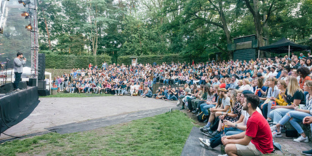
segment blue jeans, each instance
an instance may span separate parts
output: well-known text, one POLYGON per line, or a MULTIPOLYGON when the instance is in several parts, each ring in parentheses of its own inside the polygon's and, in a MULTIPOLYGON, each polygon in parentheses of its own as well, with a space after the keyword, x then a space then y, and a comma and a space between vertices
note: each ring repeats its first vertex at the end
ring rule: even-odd
POLYGON ((174 95, 168 95, 168 100, 172 100, 170 99, 174 100, 177 100, 177 97, 174 95))
POLYGON ((85 87, 84 89, 84 93, 86 93, 89 88, 90 87, 85 87))
POLYGON ((117 89, 117 90, 119 96, 122 92, 122 89, 117 89))
MULTIPOLYGON (((279 124, 283 125, 289 121, 294 128, 296 129, 299 134, 300 134, 304 133, 303 129, 301 127, 298 122, 302 122, 304 117, 308 116, 312 116, 311 114, 303 112, 295 111, 289 111, 279 122, 279 124), (294 118, 291 120, 289 119, 294 118)), ((312 133, 312 124, 310 124, 310 127, 312 133)))
POLYGON ((209 114, 208 109, 211 108, 215 107, 216 106, 211 104, 209 105, 205 103, 203 104, 201 104, 200 107, 201 111, 206 115, 208 116, 209 114))
POLYGON ((70 87, 70 93, 75 91, 75 87, 70 87))
MULTIPOLYGON (((223 131, 221 131, 221 132, 212 138, 210 140, 210 146, 213 148, 217 147, 217 146, 222 144, 221 138, 221 134, 223 134, 223 131)), ((240 132, 244 132, 242 130, 232 127, 228 128, 225 128, 224 133, 225 131, 226 136, 230 136, 232 133, 232 135, 242 133, 240 132)))
POLYGON ((165 79, 164 82, 164 84, 169 84, 169 79, 165 79))
POLYGON ((153 84, 156 84, 157 80, 156 78, 153 78, 153 84))
POLYGON ((19 83, 21 81, 21 77, 22 73, 18 73, 16 72, 14 73, 15 75, 15 80, 13 85, 14 89, 18 89, 19 83))
POLYGON ((143 93, 143 90, 139 90, 138 93, 140 95, 144 94, 143 93))
POLYGON ((127 91, 126 89, 122 89, 122 93, 121 94, 123 95, 128 92, 127 91))
POLYGON ((277 124, 282 118, 282 117, 286 115, 286 113, 290 112, 288 111, 293 111, 293 109, 279 108, 277 109, 276 109, 270 112, 270 115, 269 113, 268 118, 271 118, 272 119, 274 124, 277 124))
POLYGON ((228 136, 235 135, 240 133, 244 131, 236 128, 235 130, 230 130, 225 133, 227 137, 228 136))
POLYGON ((268 102, 270 103, 265 104, 261 104, 263 105, 262 112, 263 115, 266 119, 267 117, 267 116, 272 110, 271 111, 272 101, 268 102))
POLYGON ((91 91, 92 87, 89 87, 88 90, 89 94, 91 91))
POLYGON ((200 86, 201 84, 205 84, 205 80, 200 80, 199 82, 200 86))
POLYGON ((144 95, 147 97, 151 98, 153 95, 148 93, 149 94, 144 95))

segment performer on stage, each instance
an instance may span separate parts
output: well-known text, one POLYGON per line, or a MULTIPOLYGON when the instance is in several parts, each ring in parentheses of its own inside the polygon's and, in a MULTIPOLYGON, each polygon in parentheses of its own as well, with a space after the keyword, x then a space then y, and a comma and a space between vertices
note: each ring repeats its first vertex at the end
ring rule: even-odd
POLYGON ((17 56, 14 60, 14 68, 15 80, 13 86, 14 86, 14 90, 18 91, 19 90, 18 86, 20 81, 21 81, 21 77, 23 70, 23 65, 27 64, 26 63, 26 58, 23 57, 23 53, 18 52, 17 55, 17 56))

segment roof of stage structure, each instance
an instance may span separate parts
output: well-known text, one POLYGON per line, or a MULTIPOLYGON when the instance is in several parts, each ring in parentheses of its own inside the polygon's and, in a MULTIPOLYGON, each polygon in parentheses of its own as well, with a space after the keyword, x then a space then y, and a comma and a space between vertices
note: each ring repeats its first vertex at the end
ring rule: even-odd
POLYGON ((283 38, 278 41, 268 46, 260 47, 259 49, 263 51, 266 51, 276 53, 287 53, 289 49, 289 45, 290 47, 290 51, 302 51, 307 50, 311 47, 308 46, 300 45, 293 42, 285 38, 283 38))

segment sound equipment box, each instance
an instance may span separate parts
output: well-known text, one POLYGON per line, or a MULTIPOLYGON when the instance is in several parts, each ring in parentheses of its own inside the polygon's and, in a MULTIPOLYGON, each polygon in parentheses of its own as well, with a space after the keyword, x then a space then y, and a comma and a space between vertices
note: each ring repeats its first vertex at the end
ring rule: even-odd
POLYGON ((50 94, 49 90, 45 90, 47 89, 43 90, 38 90, 39 97, 40 96, 46 96, 50 95, 50 94))
POLYGON ((37 86, 36 82, 37 84, 37 82, 35 78, 29 78, 29 81, 27 83, 28 86, 37 86))

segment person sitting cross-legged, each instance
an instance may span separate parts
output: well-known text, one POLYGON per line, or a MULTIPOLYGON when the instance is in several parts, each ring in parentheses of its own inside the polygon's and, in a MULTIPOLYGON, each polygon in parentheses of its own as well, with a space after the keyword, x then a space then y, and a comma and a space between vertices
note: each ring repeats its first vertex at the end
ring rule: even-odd
POLYGON ((270 127, 268 123, 264 117, 256 110, 259 103, 259 97, 250 93, 249 95, 246 95, 246 101, 243 105, 243 110, 246 110, 250 116, 247 122, 247 127, 246 132, 242 132, 242 133, 230 136, 226 136, 222 137, 222 142, 225 146, 225 152, 230 156, 237 156, 235 155, 245 156, 260 155, 274 152, 273 151, 273 139, 270 127))

